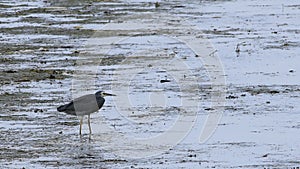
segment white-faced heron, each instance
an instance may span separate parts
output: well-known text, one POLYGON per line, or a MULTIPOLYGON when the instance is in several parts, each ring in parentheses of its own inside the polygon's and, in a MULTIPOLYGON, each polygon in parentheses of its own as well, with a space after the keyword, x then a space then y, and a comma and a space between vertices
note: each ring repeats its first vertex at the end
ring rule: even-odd
POLYGON ((103 92, 104 91, 99 91, 94 94, 91 94, 85 95, 75 99, 69 103, 58 107, 57 110, 60 112, 64 112, 71 115, 76 115, 80 117, 80 127, 79 134, 81 135, 82 126, 83 120, 84 115, 88 115, 88 125, 90 134, 92 133, 90 123, 90 114, 98 111, 103 105, 105 101, 104 96, 116 96, 116 95, 103 92))

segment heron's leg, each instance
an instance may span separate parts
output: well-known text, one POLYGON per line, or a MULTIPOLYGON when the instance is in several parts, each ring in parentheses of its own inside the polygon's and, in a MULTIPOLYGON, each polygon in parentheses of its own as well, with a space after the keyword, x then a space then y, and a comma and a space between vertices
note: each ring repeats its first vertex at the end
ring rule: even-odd
POLYGON ((90 115, 88 115, 88 121, 89 131, 91 135, 92 133, 90 122, 90 115))
POLYGON ((81 135, 82 128, 83 120, 83 116, 81 116, 80 119, 80 127, 79 134, 81 135))

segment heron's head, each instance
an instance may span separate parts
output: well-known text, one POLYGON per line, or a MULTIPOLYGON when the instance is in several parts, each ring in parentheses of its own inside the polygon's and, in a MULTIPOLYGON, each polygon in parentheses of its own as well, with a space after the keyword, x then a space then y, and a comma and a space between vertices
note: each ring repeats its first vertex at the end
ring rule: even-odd
POLYGON ((116 96, 116 95, 108 93, 106 93, 103 91, 99 91, 94 94, 97 96, 102 96, 100 97, 111 96, 116 96))

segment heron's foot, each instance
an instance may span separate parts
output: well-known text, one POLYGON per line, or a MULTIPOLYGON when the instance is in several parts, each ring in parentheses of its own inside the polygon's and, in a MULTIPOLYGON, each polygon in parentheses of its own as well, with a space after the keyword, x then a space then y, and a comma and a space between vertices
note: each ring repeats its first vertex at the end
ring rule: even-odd
POLYGON ((89 142, 93 141, 92 140, 92 136, 93 135, 89 134, 89 142))

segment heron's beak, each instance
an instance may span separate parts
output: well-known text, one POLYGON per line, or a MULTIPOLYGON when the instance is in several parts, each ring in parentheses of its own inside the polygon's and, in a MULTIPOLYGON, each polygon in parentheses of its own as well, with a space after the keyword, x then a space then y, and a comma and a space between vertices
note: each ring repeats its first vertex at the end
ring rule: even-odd
POLYGON ((105 96, 117 96, 115 94, 105 93, 101 93, 105 96))

